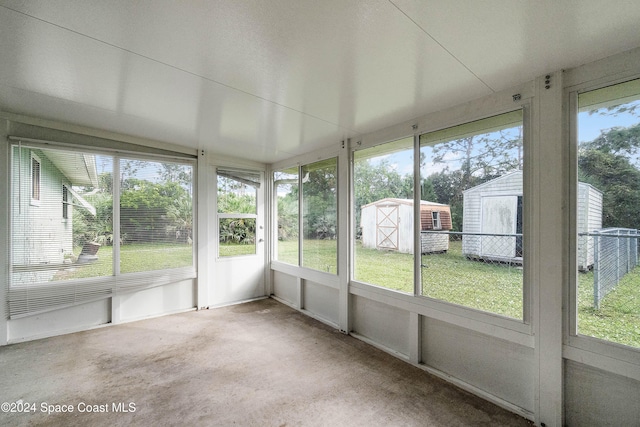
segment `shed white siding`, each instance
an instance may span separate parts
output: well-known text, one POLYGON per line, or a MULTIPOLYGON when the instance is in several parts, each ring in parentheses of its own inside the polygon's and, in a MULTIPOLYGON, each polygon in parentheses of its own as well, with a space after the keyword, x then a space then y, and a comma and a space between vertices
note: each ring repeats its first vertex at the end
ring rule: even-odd
POLYGON ((588 270, 594 263, 594 238, 582 234, 587 233, 591 233, 595 230, 602 228, 603 193, 587 183, 579 183, 578 188, 577 229, 578 235, 577 246, 578 268, 581 270, 588 270))
MULTIPOLYGON (((522 196, 523 176, 521 171, 516 171, 466 190, 463 194, 463 233, 500 234, 516 234, 517 204, 518 197, 522 196)), ((468 257, 506 261, 522 261, 517 251, 516 237, 504 236, 485 236, 463 235, 463 254, 468 257)), ((588 184, 580 182, 578 186, 578 218, 577 222, 578 234, 589 233, 602 227, 602 192, 588 184)), ((594 261, 593 242, 593 237, 579 236, 578 243, 578 265, 581 270, 586 270, 592 266, 594 261)))
POLYGON ((522 195, 522 171, 516 171, 474 187, 463 192, 463 233, 473 233, 463 235, 462 251, 464 256, 479 258, 495 259, 503 261, 511 261, 521 259, 516 252, 516 236, 480 236, 472 234, 516 234, 518 197, 522 195))

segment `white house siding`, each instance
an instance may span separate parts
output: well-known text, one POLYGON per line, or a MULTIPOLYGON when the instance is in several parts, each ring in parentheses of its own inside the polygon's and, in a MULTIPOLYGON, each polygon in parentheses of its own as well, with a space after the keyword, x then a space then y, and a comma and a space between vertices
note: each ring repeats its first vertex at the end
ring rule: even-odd
MULTIPOLYGON (((13 211, 11 228, 13 249, 11 264, 18 267, 55 265, 64 263, 64 255, 72 252, 72 210, 70 205, 68 212, 68 219, 64 220, 62 216, 62 186, 71 184, 48 158, 39 150, 14 147, 13 152, 14 159, 20 159, 19 163, 15 160, 12 176, 12 207, 13 211), (31 165, 32 151, 40 161, 40 203, 33 203, 31 199, 31 165)), ((53 268, 34 272, 14 272, 12 276, 12 284, 48 282, 54 276, 57 270, 53 268)))

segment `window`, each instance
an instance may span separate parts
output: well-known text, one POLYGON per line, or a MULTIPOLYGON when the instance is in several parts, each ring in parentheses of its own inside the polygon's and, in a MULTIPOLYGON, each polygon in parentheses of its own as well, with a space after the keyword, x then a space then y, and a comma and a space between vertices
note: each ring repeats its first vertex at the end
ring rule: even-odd
POLYGON ((508 113, 425 134, 420 136, 421 182, 421 199, 433 203, 429 224, 423 225, 420 237, 422 249, 421 291, 422 295, 452 303, 517 319, 523 318, 523 189, 524 150, 523 141, 523 112, 519 110, 508 113))
POLYGON ((31 158, 31 196, 32 202, 36 203, 40 202, 41 196, 41 180, 40 176, 41 172, 41 161, 36 155, 32 153, 31 158))
POLYGON ((257 191, 260 186, 260 173, 256 172, 225 169, 218 169, 217 174, 218 190, 217 194, 219 238, 219 257, 226 257, 256 254, 257 191))
POLYGON ((353 168, 354 204, 353 209, 356 228, 354 250, 354 280, 412 294, 414 293, 414 235, 413 230, 414 212, 413 189, 414 185, 413 136, 377 146, 360 150, 354 152, 353 168))
POLYGON ((577 330, 579 334, 633 347, 640 349, 640 273, 638 248, 640 221, 640 79, 585 92, 578 94, 577 133, 577 189, 575 193, 575 226, 577 237, 576 251, 577 271, 576 290, 577 330))
MULTIPOLYGON (((193 169, 191 165, 167 161, 157 161, 121 158, 119 162, 120 198, 120 273, 129 273, 193 266, 193 190, 192 183, 193 169)), ((107 244, 113 244, 113 234, 107 236, 107 244)))
POLYGON ((11 318, 108 297, 118 290, 125 291, 160 285, 184 279, 195 277, 193 249, 193 163, 188 160, 153 160, 142 158, 126 158, 85 149, 70 150, 62 147, 18 144, 11 147, 11 219, 9 309, 11 318), (125 276, 129 273, 163 270, 160 274, 125 276), (33 205, 33 196, 38 196, 39 207, 33 205))
POLYGON ((439 230, 442 229, 441 223, 440 220, 440 212, 438 211, 433 211, 432 213, 431 211, 433 229, 435 230, 439 230))
POLYGON ((302 248, 302 266, 330 273, 337 274, 337 157, 302 166, 301 170, 302 182, 303 233, 302 248))
POLYGON ((68 191, 66 185, 62 185, 62 218, 65 220, 69 218, 68 213, 69 202, 68 191))
POLYGON ((298 167, 291 168, 274 172, 274 191, 276 200, 275 204, 277 223, 277 236, 275 240, 275 259, 279 261, 295 265, 299 265, 299 196, 298 167))

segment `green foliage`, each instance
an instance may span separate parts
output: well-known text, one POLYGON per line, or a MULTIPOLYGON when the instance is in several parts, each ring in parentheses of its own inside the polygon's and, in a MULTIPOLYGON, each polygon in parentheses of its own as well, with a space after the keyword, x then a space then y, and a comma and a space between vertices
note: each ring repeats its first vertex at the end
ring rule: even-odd
POLYGON ((73 240, 74 246, 81 246, 88 242, 94 242, 103 245, 109 245, 113 243, 112 204, 112 199, 111 194, 103 193, 97 193, 92 195, 86 196, 86 200, 96 208, 96 216, 91 215, 86 209, 73 206, 73 240))
POLYGON ((450 205, 452 221, 452 230, 457 231, 462 231, 463 214, 463 191, 513 171, 523 169, 523 153, 522 126, 494 132, 474 135, 435 145, 432 150, 434 163, 446 164, 452 159, 461 163, 461 167, 451 169, 448 164, 442 171, 431 174, 423 180, 423 189, 422 198, 427 200, 450 205))
POLYGON ((581 144, 578 157, 579 173, 579 180, 591 184, 598 189, 603 192, 603 227, 613 227, 640 228, 638 216, 638 206, 640 206, 640 169, 630 161, 637 157, 640 141, 640 124, 627 128, 614 128, 604 132, 592 142, 581 144))
POLYGON ((227 192, 219 190, 217 200, 219 213, 233 213, 252 214, 256 214, 256 198, 255 193, 245 194, 240 194, 233 192, 227 192))
POLYGON ((303 232, 305 238, 318 239, 330 239, 335 238, 337 226, 337 164, 336 159, 330 159, 320 165, 316 164, 303 167, 303 193, 302 197, 303 203, 303 232))
MULTIPOLYGON (((185 187, 177 182, 163 182, 157 183, 136 178, 129 178, 125 180, 120 199, 121 242, 176 242, 189 243, 192 238, 193 224, 192 203, 191 196, 185 187)), ((74 245, 81 246, 87 242, 94 242, 104 245, 111 245, 114 239, 113 230, 113 199, 110 191, 111 185, 111 173, 100 174, 99 182, 101 186, 96 192, 85 197, 96 209, 96 216, 91 215, 86 209, 74 208, 73 219, 74 245)))
POLYGON ((356 225, 356 233, 357 237, 361 236, 360 220, 362 207, 368 204, 384 198, 402 198, 409 199, 413 197, 413 174, 409 174, 403 177, 397 170, 392 167, 386 159, 375 162, 368 159, 356 161, 354 164, 354 205, 356 225))
MULTIPOLYGON (((226 177, 218 176, 218 183, 217 204, 219 213, 234 214, 256 214, 257 210, 256 189, 240 182, 226 177)), ((255 245, 256 221, 254 218, 224 218, 219 220, 219 237, 221 256, 230 256, 223 254, 223 245, 255 245)))
POLYGON ((222 243, 249 244, 255 244, 256 220, 253 218, 225 218, 220 219, 219 228, 219 241, 222 243))
POLYGON ((156 183, 135 178, 128 178, 120 198, 121 234, 127 236, 127 240, 133 242, 172 241, 176 240, 175 229, 187 226, 188 219, 180 211, 191 210, 191 197, 185 188, 176 182, 156 183), (170 210, 179 218, 177 223, 173 222, 169 214, 170 210), (169 233, 173 229, 173 234, 169 233))
POLYGON ((593 306, 594 297, 593 290, 593 272, 579 273, 578 296, 578 332, 581 334, 635 347, 640 347, 640 291, 640 267, 637 267, 622 278, 614 290, 608 294, 600 303, 600 308, 596 310, 593 306))
POLYGON ((282 197, 277 197, 278 221, 278 240, 290 240, 297 239, 299 234, 298 232, 299 224, 298 203, 297 194, 295 198, 292 193, 290 193, 282 197))

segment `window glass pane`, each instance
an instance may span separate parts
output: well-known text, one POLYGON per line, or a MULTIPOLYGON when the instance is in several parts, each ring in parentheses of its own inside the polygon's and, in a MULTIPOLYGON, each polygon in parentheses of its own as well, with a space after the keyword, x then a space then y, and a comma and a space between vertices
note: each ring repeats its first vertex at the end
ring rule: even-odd
POLYGON ((577 285, 578 333, 634 347, 640 347, 640 268, 638 264, 638 240, 640 221, 640 80, 635 80, 578 95, 578 175, 576 228, 578 233, 577 252, 578 281, 577 285))
POLYGON ((193 191, 193 166, 165 161, 162 162, 130 159, 120 159, 120 273, 127 273, 193 266, 192 232, 193 228, 193 205, 192 201, 193 191))
POLYGON ((275 259, 282 262, 298 265, 299 261, 299 199, 298 176, 298 167, 274 172, 274 183, 276 200, 277 236, 275 255, 275 259))
POLYGON ((330 273, 337 274, 337 159, 333 158, 302 167, 302 178, 303 228, 302 266, 330 273))
POLYGON ((257 209, 257 189, 260 185, 260 174, 256 172, 219 169, 217 180, 218 186, 217 193, 219 244, 219 256, 224 257, 256 254, 256 231, 257 209))
POLYGON ((414 216, 413 199, 414 175, 413 137, 354 152, 354 210, 356 229, 354 279, 359 281, 409 293, 414 293, 413 220, 414 216))
POLYGON ((112 234, 112 202, 111 179, 113 167, 112 158, 81 152, 31 148, 23 146, 12 146, 11 275, 11 285, 17 285, 61 281, 82 278, 109 276, 113 274, 112 260, 113 256, 110 241, 112 234), (33 203, 33 196, 37 196, 38 203, 33 203))
POLYGON ((430 209, 431 215, 424 215, 421 229, 422 259, 422 294, 437 299, 518 319, 523 319, 523 136, 522 110, 512 112, 420 136, 421 174, 421 199, 439 204, 430 209), (432 214, 438 210, 439 221, 432 214))

